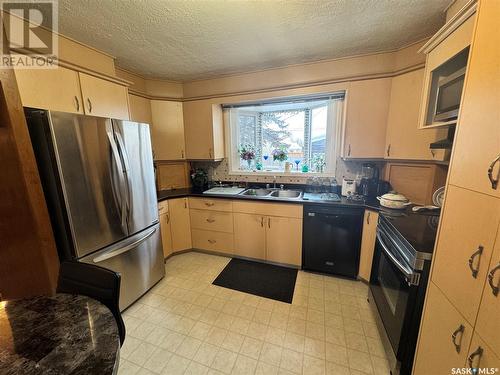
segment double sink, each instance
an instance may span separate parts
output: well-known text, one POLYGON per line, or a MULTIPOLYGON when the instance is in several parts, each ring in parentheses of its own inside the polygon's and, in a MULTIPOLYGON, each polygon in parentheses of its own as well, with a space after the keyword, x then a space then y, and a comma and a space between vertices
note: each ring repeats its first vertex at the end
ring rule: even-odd
POLYGON ((257 189, 248 189, 240 193, 239 195, 250 196, 265 198, 275 198, 296 199, 300 199, 302 196, 302 191, 297 190, 275 189, 268 189, 261 188, 257 189))

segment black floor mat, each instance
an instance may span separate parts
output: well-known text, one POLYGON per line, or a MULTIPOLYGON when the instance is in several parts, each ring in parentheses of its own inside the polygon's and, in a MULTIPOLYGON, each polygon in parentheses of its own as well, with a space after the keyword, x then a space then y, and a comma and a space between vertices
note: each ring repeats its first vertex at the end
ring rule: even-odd
POLYGON ((227 265, 214 281, 213 284, 223 287, 248 293, 288 303, 292 302, 297 273, 298 270, 279 266, 233 258, 227 265))

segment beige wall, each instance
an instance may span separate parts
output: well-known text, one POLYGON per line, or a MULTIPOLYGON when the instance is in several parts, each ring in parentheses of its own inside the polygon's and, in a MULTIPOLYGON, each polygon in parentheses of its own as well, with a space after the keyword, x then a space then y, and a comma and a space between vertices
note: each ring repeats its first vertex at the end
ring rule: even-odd
POLYGON ((390 76, 406 70, 424 66, 425 56, 416 52, 426 41, 421 41, 400 50, 360 56, 349 57, 306 64, 297 65, 227 76, 213 79, 194 81, 184 83, 184 100, 238 95, 250 93, 275 91, 301 87, 313 86, 385 76, 390 76))

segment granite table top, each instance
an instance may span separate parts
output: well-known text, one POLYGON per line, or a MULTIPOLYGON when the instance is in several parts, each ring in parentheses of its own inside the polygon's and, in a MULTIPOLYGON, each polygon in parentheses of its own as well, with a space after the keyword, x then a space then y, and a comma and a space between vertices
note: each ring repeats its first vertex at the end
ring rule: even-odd
POLYGON ((120 344, 118 330, 114 317, 109 309, 98 301, 85 296, 59 293, 52 297, 43 296, 26 299, 0 302, 0 374, 49 374, 54 375, 65 374, 115 374, 118 368, 120 344))

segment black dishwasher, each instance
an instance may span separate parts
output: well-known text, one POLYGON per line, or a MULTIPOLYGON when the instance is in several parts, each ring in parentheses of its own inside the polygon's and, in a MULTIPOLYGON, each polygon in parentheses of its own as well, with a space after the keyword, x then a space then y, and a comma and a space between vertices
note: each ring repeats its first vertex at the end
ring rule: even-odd
POLYGON ((303 234, 303 269, 308 270, 339 275, 352 278, 356 278, 358 274, 364 208, 354 207, 337 207, 329 205, 304 205, 303 234))

